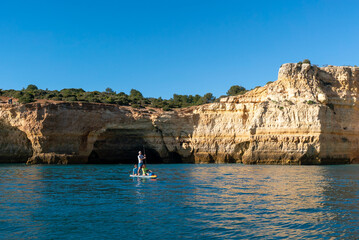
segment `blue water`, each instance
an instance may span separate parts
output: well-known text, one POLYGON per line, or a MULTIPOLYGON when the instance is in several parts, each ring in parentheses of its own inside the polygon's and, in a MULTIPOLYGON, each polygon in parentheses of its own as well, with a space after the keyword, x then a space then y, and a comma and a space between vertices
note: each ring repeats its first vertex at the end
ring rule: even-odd
POLYGON ((0 239, 121 239, 125 238, 146 239, 280 239, 288 238, 303 239, 359 239, 359 165, 325 166, 210 165, 199 165, 179 164, 177 165, 154 165, 150 166, 159 176, 158 180, 142 179, 132 179, 128 177, 129 165, 71 165, 67 166, 47 165, 26 166, 22 165, 0 165, 0 239))

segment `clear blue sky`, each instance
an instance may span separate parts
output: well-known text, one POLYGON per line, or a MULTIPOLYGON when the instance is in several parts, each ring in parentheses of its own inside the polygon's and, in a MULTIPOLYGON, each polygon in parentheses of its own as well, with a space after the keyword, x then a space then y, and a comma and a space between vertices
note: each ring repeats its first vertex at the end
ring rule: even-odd
POLYGON ((20 89, 30 84, 34 84, 44 89, 82 88, 89 91, 94 90, 104 91, 107 86, 118 92, 123 91, 128 93, 132 87, 142 92, 144 96, 170 98, 173 93, 182 94, 204 94, 211 91, 217 97, 226 93, 231 85, 240 85, 250 88, 275 80, 281 63, 297 62, 308 57, 314 64, 351 65, 359 65, 359 1, 317 1, 313 0, 303 1, 273 1, 206 0, 202 1, 188 0, 173 1, 169 0, 157 1, 113 1, 99 0, 26 1, 13 0, 0 2, 0 89, 20 89))

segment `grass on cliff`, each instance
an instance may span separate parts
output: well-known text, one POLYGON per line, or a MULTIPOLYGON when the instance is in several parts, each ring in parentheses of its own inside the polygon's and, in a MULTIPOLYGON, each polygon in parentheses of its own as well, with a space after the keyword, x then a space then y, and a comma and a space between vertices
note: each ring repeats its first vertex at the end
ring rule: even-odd
MULTIPOLYGON (((40 89, 31 83, 26 89, 18 90, 0 90, 0 96, 3 96, 18 99, 18 103, 29 103, 41 99, 58 101, 77 102, 102 103, 115 104, 123 106, 130 106, 136 108, 152 107, 157 108, 161 108, 166 111, 170 110, 173 108, 178 108, 201 105, 201 104, 212 103, 216 101, 216 99, 211 92, 202 96, 198 95, 183 95, 173 94, 173 97, 169 99, 155 98, 145 98, 140 91, 133 89, 127 94, 123 92, 117 93, 110 88, 106 88, 105 92, 95 91, 87 92, 82 89, 69 88, 60 90, 47 90, 40 89)), ((227 93, 227 96, 232 95, 230 96, 242 94, 248 91, 243 87, 236 85, 230 88, 227 93)))

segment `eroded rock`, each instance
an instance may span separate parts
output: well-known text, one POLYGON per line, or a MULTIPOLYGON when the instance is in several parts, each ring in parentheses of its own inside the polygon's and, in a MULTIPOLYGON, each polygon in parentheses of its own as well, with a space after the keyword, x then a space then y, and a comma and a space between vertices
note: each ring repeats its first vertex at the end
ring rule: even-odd
POLYGON ((221 98, 220 102, 166 112, 158 109, 136 109, 107 104, 81 103, 76 102, 36 103, 13 106, 4 104, 0 106, 0 158, 4 162, 14 159, 28 159, 28 164, 45 163, 57 164, 80 163, 135 163, 138 150, 147 151, 148 161, 160 163, 182 162, 195 163, 235 163, 258 164, 308 164, 357 163, 359 158, 358 122, 359 114, 357 101, 359 85, 359 68, 351 67, 327 67, 321 68, 307 64, 283 64, 279 71, 278 80, 240 96, 221 98))

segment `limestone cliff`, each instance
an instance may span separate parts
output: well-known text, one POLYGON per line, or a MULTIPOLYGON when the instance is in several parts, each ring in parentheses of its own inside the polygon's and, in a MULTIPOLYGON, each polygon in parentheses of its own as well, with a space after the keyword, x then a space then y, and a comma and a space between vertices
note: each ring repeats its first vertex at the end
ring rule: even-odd
POLYGON ((359 158, 358 126, 359 114, 358 106, 359 68, 351 67, 336 67, 332 66, 321 68, 307 64, 283 64, 279 71, 278 80, 240 96, 223 98, 217 103, 165 112, 157 109, 136 109, 112 105, 69 102, 45 103, 35 103, 15 106, 4 104, 0 105, 0 162, 13 161, 35 163, 131 163, 136 161, 137 150, 146 150, 149 162, 229 163, 302 164, 357 163, 359 158))

